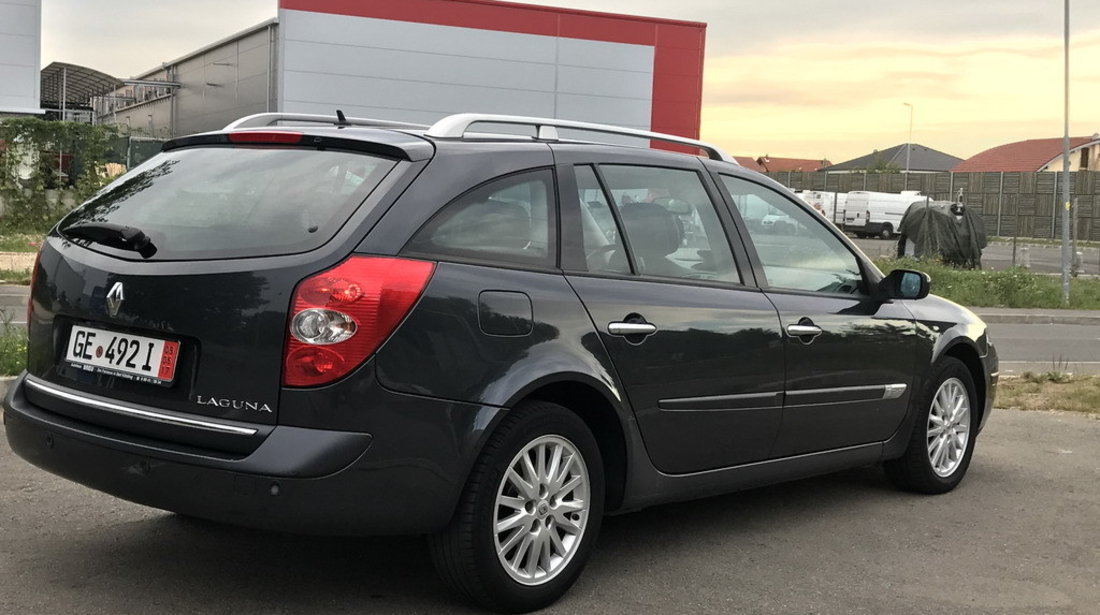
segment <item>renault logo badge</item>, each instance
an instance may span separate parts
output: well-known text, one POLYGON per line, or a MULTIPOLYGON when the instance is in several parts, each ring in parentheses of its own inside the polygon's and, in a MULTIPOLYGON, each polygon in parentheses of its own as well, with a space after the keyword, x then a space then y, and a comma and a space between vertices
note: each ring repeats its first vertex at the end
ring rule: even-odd
POLYGON ((123 282, 116 282, 106 296, 107 306, 109 315, 113 317, 117 316, 124 298, 123 282))

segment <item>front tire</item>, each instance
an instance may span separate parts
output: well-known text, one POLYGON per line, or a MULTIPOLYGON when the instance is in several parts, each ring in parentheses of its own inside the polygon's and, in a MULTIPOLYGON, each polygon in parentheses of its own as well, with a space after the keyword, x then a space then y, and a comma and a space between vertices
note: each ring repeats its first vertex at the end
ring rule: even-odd
POLYGON ((885 240, 890 240, 893 236, 893 227, 889 224, 884 224, 879 232, 879 238, 885 240))
POLYGON ((525 612, 547 607, 563 595, 579 577, 598 535, 602 519, 604 491, 603 468, 598 445, 582 419, 560 405, 543 401, 528 401, 515 407, 491 436, 472 471, 450 525, 430 540, 433 562, 445 582, 480 606, 500 612, 525 612))
POLYGON ((932 375, 924 391, 914 399, 916 420, 907 448, 901 458, 885 462, 886 473, 893 483, 901 489, 926 494, 940 494, 954 489, 962 480, 968 468, 973 452, 977 430, 976 418, 979 409, 975 386, 970 372, 961 361, 952 357, 945 357, 932 369, 932 375))

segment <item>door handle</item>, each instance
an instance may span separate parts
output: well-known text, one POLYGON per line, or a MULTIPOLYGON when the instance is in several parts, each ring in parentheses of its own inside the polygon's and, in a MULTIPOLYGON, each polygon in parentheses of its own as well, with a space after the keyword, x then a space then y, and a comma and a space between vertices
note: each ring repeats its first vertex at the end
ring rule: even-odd
POLYGON ((619 322, 613 322, 608 324, 607 329, 608 333, 612 335, 622 336, 641 335, 649 335, 653 334, 657 331, 657 327, 653 324, 647 323, 619 322))
POLYGON ((815 337, 819 335, 823 332, 821 328, 815 325, 795 324, 791 324, 786 327, 787 334, 792 337, 803 337, 810 336, 815 337))

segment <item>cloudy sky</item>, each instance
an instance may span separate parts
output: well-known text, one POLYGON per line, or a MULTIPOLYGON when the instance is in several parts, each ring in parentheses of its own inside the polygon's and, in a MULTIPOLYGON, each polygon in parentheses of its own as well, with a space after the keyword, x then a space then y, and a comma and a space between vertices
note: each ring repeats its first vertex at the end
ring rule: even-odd
MULTIPOLYGON (((907 141, 910 102, 914 109, 914 141, 964 158, 997 144, 1023 139, 1062 135, 1062 0, 1053 0, 679 0, 545 0, 539 4, 706 22, 708 26, 702 136, 739 155, 826 157, 837 162, 907 141)), ((43 65, 55 60, 83 64, 124 78, 139 73, 276 15, 276 0, 43 0, 43 65)), ((1100 132, 1100 0, 1071 0, 1071 133, 1082 136, 1100 132)))

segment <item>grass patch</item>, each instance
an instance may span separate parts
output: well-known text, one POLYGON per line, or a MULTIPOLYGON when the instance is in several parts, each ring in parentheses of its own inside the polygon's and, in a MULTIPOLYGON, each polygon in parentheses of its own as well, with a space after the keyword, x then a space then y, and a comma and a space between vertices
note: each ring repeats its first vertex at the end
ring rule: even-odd
POLYGON ((28 269, 18 270, 0 269, 0 284, 29 285, 31 280, 31 271, 28 269))
POLYGON ((1018 377, 1002 377, 998 386, 996 404, 997 408, 1008 408, 1026 410, 1058 410, 1100 415, 1100 377, 1071 375, 1064 372, 1055 371, 1042 374, 1026 373, 1018 377))
POLYGON ((4 233, 0 235, 0 252, 26 252, 33 253, 37 251, 44 238, 42 234, 22 233, 4 233))
POLYGON ((1039 274, 1018 267, 1000 271, 957 269, 936 261, 921 260, 909 258, 883 258, 875 260, 876 265, 885 272, 900 268, 924 271, 932 277, 932 293, 960 304, 974 307, 1039 308, 1100 309, 1100 279, 1090 278, 1076 278, 1071 280, 1070 295, 1070 304, 1063 307, 1061 303, 1061 282, 1059 277, 1039 274))
POLYGON ((0 311, 3 320, 0 324, 0 376, 18 375, 25 367, 27 354, 27 339, 26 330, 22 327, 11 324, 11 315, 0 311))

